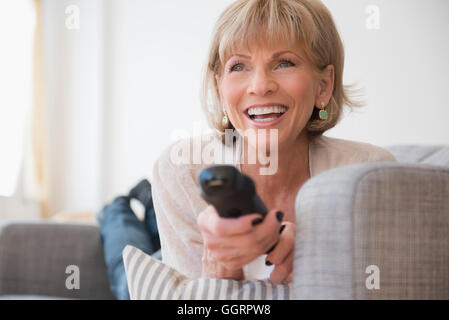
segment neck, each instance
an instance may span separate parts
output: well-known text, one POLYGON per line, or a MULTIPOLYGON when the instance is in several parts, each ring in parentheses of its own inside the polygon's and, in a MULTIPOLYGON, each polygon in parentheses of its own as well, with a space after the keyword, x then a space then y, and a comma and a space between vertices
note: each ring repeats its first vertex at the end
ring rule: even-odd
MULTIPOLYGON (((261 175, 259 170, 269 167, 270 163, 266 164, 262 164, 258 156, 255 164, 248 164, 242 159, 241 169, 244 174, 248 175, 255 180, 257 189, 262 191, 266 194, 271 194, 275 195, 283 194, 296 193, 304 182, 310 178, 309 167, 309 138, 306 131, 299 135, 294 141, 280 145, 277 151, 277 170, 274 170, 274 173, 269 175, 261 175)), ((257 148, 252 147, 244 138, 243 143, 243 150, 247 150, 249 155, 252 152, 257 155, 257 148)), ((274 159, 273 150, 267 151, 266 154, 270 153, 270 162, 274 159)))

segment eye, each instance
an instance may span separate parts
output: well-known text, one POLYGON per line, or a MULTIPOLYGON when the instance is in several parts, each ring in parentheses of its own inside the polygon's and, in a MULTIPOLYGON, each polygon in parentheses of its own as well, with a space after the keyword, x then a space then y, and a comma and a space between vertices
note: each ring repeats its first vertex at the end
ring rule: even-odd
POLYGON ((282 68, 293 66, 295 66, 295 64, 289 60, 285 59, 282 59, 278 62, 280 62, 279 65, 282 68), (283 66, 285 67, 282 67, 283 66))
POLYGON ((238 71, 242 71, 243 69, 243 64, 241 62, 237 61, 237 62, 233 64, 228 68, 228 72, 238 71))
MULTIPOLYGON (((239 72, 244 70, 244 66, 242 62, 238 61, 234 63, 228 68, 228 72, 230 72, 230 73, 235 71, 239 72)), ((295 66, 295 64, 291 61, 287 59, 283 59, 279 60, 279 67, 281 68, 285 68, 293 66, 295 66)))

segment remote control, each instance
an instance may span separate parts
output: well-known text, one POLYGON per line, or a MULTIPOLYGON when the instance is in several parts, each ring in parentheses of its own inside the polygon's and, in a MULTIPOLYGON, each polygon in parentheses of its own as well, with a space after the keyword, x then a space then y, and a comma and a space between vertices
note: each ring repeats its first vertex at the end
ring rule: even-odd
POLYGON ((198 176, 202 198, 208 203, 214 206, 220 217, 231 218, 239 217, 246 214, 257 213, 262 214, 264 218, 268 211, 264 204, 256 192, 254 183, 252 179, 238 171, 235 167, 226 165, 214 166, 202 170, 198 176))

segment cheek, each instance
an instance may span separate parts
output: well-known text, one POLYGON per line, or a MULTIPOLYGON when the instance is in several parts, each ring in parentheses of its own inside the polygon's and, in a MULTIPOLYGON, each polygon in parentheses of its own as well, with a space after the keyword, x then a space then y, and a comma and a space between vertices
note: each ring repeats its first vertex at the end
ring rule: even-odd
POLYGON ((225 104, 224 106, 232 123, 235 128, 241 128, 243 124, 244 119, 244 115, 239 110, 239 105, 242 100, 244 96, 245 92, 244 86, 238 83, 238 81, 224 81, 221 88, 222 90, 222 98, 225 104))
POLYGON ((313 111, 314 105, 314 93, 315 89, 313 79, 306 75, 300 75, 291 80, 284 83, 284 89, 291 98, 293 100, 295 117, 293 117, 300 121, 297 123, 301 125, 308 121, 313 111))
POLYGON ((222 95, 225 102, 230 108, 234 108, 237 106, 238 102, 241 98, 243 93, 243 89, 241 85, 240 85, 234 81, 225 81, 222 85, 222 95))
POLYGON ((303 75, 297 75, 296 77, 292 77, 286 81, 283 82, 283 91, 289 96, 292 101, 291 103, 294 105, 291 116, 288 120, 287 126, 294 132, 302 131, 306 125, 312 114, 314 105, 314 85, 311 78, 303 75))
POLYGON ((313 103, 314 89, 313 83, 311 79, 307 77, 299 76, 301 77, 296 77, 288 80, 283 83, 283 87, 287 94, 294 100, 296 107, 306 107, 307 104, 313 103))

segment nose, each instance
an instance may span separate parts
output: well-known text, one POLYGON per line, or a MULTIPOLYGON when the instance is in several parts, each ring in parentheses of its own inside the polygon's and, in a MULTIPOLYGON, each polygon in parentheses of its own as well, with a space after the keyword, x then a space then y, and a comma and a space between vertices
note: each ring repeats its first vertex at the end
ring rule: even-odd
POLYGON ((255 71, 251 79, 247 89, 247 93, 251 95, 264 96, 272 93, 276 91, 278 87, 277 83, 267 73, 263 68, 259 68, 259 69, 255 71))

